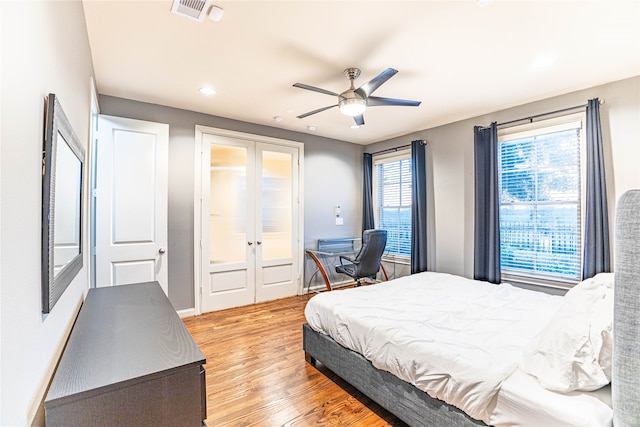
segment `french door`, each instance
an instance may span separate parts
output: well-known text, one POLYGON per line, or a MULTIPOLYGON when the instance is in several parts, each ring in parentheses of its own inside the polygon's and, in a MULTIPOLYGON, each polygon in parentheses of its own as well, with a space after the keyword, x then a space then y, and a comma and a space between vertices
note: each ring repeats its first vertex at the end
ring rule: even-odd
POLYGON ((294 144, 280 144, 254 136, 225 132, 221 134, 201 133, 201 202, 200 289, 201 311, 205 312, 276 299, 296 294, 299 286, 301 258, 300 235, 299 159, 301 147, 294 144))

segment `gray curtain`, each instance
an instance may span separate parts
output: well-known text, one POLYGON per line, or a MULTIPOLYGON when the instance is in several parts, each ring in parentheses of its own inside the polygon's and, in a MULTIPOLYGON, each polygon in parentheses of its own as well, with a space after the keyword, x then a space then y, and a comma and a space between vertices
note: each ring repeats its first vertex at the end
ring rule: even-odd
POLYGON ((412 228, 411 245, 411 274, 422 272, 427 270, 427 208, 426 185, 425 146, 425 141, 421 140, 417 140, 411 142, 412 192, 412 205, 411 224, 412 228))
POLYGON ((372 187, 372 176, 373 172, 372 159, 372 155, 368 153, 364 153, 363 158, 363 202, 362 225, 363 231, 375 228, 374 219, 374 213, 372 195, 373 190, 372 187))
POLYGON ((610 257, 608 211, 603 152, 603 146, 599 108, 599 100, 596 98, 588 101, 586 112, 586 179, 585 228, 584 240, 583 279, 591 278, 597 273, 610 271, 610 257))
POLYGON ((495 283, 501 282, 500 259, 499 213, 499 201, 497 153, 498 146, 497 125, 495 121, 488 127, 474 126, 475 178, 475 210, 474 233, 474 278, 495 283))

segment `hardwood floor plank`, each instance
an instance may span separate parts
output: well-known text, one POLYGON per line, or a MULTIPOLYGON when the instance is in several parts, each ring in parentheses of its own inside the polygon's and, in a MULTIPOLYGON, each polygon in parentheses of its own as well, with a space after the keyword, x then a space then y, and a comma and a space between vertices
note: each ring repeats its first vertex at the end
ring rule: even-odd
POLYGON ((219 311, 182 320, 207 358, 206 370, 207 422, 209 426, 223 427, 230 426, 341 426, 368 427, 403 426, 406 425, 322 365, 312 366, 305 361, 302 346, 302 325, 305 321, 304 308, 310 296, 304 295, 243 307, 219 311))

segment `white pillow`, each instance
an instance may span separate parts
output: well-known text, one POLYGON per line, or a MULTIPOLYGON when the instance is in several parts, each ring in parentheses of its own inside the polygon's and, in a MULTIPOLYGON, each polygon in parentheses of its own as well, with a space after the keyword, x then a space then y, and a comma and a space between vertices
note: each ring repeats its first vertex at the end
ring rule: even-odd
POLYGON ((536 377, 542 386, 553 391, 567 392, 577 390, 590 392, 610 383, 611 370, 613 308, 613 293, 614 273, 600 273, 594 277, 583 281, 568 291, 558 312, 543 330, 523 357, 521 365, 523 370, 536 377))

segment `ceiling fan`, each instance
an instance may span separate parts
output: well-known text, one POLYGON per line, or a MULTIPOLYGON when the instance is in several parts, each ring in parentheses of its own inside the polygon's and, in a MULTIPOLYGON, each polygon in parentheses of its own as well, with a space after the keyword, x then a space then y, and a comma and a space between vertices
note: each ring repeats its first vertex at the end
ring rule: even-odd
POLYGON ((421 102, 401 99, 376 97, 370 95, 384 83, 399 71, 392 68, 388 68, 366 83, 356 89, 354 83, 362 71, 357 68, 351 67, 344 70, 344 76, 350 80, 350 88, 339 94, 331 91, 300 83, 296 83, 292 86, 338 97, 338 104, 328 106, 311 111, 296 117, 303 118, 329 109, 337 106, 343 114, 353 117, 357 126, 364 125, 364 120, 363 113, 367 107, 378 106, 419 106, 421 102))

